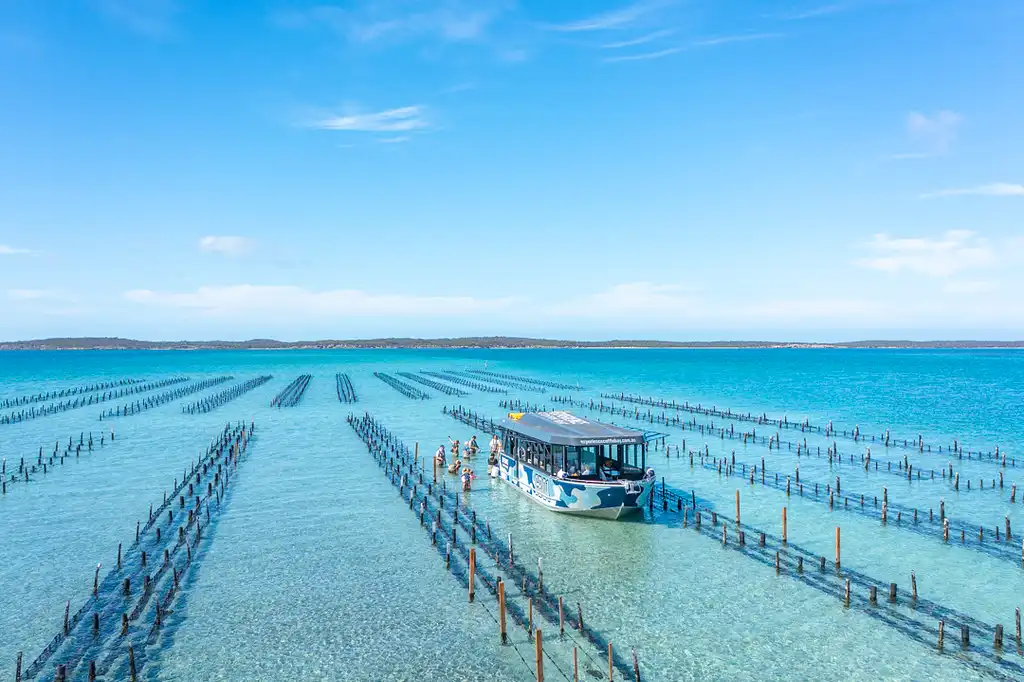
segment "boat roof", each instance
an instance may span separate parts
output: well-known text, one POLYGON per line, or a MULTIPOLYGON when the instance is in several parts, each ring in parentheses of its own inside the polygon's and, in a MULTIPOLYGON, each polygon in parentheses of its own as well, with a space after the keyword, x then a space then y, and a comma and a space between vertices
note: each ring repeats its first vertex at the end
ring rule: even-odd
POLYGON ((648 440, 644 432, 620 427, 579 417, 567 411, 551 411, 547 412, 512 413, 500 423, 503 428, 533 440, 549 444, 575 447, 616 444, 642 444, 648 440))

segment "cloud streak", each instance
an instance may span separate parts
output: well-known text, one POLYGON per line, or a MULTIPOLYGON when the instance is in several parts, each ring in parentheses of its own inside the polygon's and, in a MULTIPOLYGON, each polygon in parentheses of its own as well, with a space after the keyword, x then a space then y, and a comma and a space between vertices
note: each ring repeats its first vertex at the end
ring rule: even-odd
POLYGON ((8 245, 0 244, 0 256, 7 255, 12 255, 29 254, 33 252, 29 249, 19 248, 13 247, 8 245))
POLYGON ((907 133, 916 151, 893 154, 890 158, 900 160, 920 159, 948 154, 956 138, 960 127, 963 122, 963 116, 956 112, 948 110, 942 110, 930 116, 916 111, 907 114, 905 124, 907 133))
POLYGON ((777 33, 755 33, 753 34, 742 34, 710 37, 692 41, 684 45, 679 45, 652 52, 624 55, 605 58, 603 62, 610 63, 655 60, 683 52, 731 44, 783 38, 785 34, 777 33))
POLYGON ((362 113, 327 117, 314 122, 309 127, 326 130, 362 132, 389 132, 394 133, 407 132, 429 128, 429 123, 424 115, 425 108, 419 105, 415 105, 381 111, 373 113, 362 113))
POLYGON ((877 255, 855 260, 854 264, 863 268, 894 274, 909 273, 938 278, 943 278, 967 271, 983 269, 993 266, 997 262, 996 254, 987 241, 966 230, 947 231, 940 239, 922 238, 894 238, 884 233, 876 234, 866 246, 877 255))
POLYGON ((307 10, 284 13, 277 16, 278 23, 286 28, 324 27, 354 44, 368 44, 386 41, 399 42, 421 39, 436 40, 443 42, 474 42, 484 38, 490 27, 511 5, 505 0, 436 0, 426 10, 409 12, 407 3, 384 0, 367 0, 348 3, 346 7, 320 5, 307 10))
POLYGON ((602 45, 602 49, 618 49, 640 45, 648 43, 673 35, 677 32, 672 29, 664 29, 662 30, 654 31, 633 39, 602 45))
POLYGON ((333 318, 406 316, 411 317, 460 317, 501 310, 509 305, 514 299, 484 299, 465 296, 433 296, 390 294, 376 294, 354 289, 315 291, 291 285, 254 285, 244 284, 218 287, 206 286, 191 292, 164 292, 142 289, 125 292, 124 298, 135 303, 193 311, 205 315, 233 318, 250 316, 254 314, 293 317, 313 315, 333 318))
POLYGON ((929 199, 959 196, 986 196, 995 197, 1024 196, 1024 184, 1004 183, 1002 182, 967 188, 950 188, 927 193, 921 195, 921 199, 929 199))
POLYGON ((180 8, 177 0, 93 0, 94 7, 102 15, 134 32, 151 37, 162 37, 172 32, 174 19, 180 8))
POLYGON ((639 2, 619 9, 563 24, 548 26, 549 30, 561 32, 583 32, 621 29, 629 26, 663 6, 666 2, 639 2))
POLYGON ((199 241, 198 246, 201 251, 213 253, 218 253, 230 256, 240 256, 250 251, 253 246, 253 242, 245 237, 235 236, 204 236, 199 241))

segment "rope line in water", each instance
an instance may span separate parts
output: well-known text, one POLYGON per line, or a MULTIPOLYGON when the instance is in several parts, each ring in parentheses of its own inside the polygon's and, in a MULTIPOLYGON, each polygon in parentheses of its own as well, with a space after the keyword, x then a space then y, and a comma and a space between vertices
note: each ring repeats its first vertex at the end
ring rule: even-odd
MULTIPOLYGON (((371 454, 412 509, 419 509, 422 523, 429 519, 433 533, 439 532, 468 562, 469 546, 456 538, 456 525, 475 541, 476 546, 495 559, 495 564, 518 585, 522 582, 521 596, 532 599, 535 612, 553 624, 558 624, 558 601, 553 595, 541 589, 539 580, 519 565, 506 553, 507 560, 503 560, 500 544, 490 540, 490 525, 475 520, 475 512, 458 514, 459 505, 456 492, 454 503, 445 504, 444 500, 452 498, 443 481, 441 486, 426 485, 426 491, 422 493, 422 473, 415 468, 409 449, 369 415, 359 418, 349 415, 349 423, 366 444, 371 454), (420 482, 412 484, 409 475, 415 475, 420 482), (474 518, 471 524, 467 518, 474 518)), ((579 622, 575 628, 602 652, 606 650, 608 642, 599 633, 579 622)), ((477 563, 477 575, 493 593, 497 592, 497 578, 491 579, 483 565, 477 563)), ((632 679, 633 669, 613 654, 613 664, 625 679, 632 679)), ((506 592, 506 610, 525 628, 529 622, 522 614, 516 615, 516 605, 507 602, 510 594, 506 592)), ((565 617, 566 622, 571 625, 571 617, 565 617)))
POLYGON ((500 373, 476 369, 474 370, 469 370, 470 373, 502 379, 544 387, 568 390, 584 390, 578 384, 574 386, 569 384, 534 379, 522 376, 506 373, 500 373))
POLYGON ((292 407, 296 406, 303 396, 313 376, 309 374, 302 374, 294 380, 274 398, 270 402, 270 407, 292 407))
POLYGON ((358 401, 351 379, 347 373, 338 373, 336 376, 336 389, 339 401, 343 403, 354 403, 358 401))
POLYGON ((411 385, 397 379, 389 374, 382 372, 374 372, 374 376, 403 395, 411 399, 421 400, 430 399, 430 395, 411 385))
POLYGON ((467 393, 453 386, 436 381, 408 372, 397 372, 396 375, 428 387, 448 395, 459 396, 465 396, 467 393))
POLYGON ((264 375, 248 380, 216 394, 206 397, 182 407, 182 413, 199 414, 207 413, 242 396, 246 393, 264 384, 272 379, 273 375, 264 375))
POLYGON ((462 386, 478 391, 486 393, 504 394, 508 392, 502 388, 481 383, 459 376, 454 376, 450 374, 432 371, 421 371, 422 374, 454 384, 462 386))
MULTIPOLYGON (((817 584, 807 578, 808 574, 802 568, 804 559, 819 560, 819 567, 824 559, 791 542, 783 543, 768 533, 747 524, 736 523, 735 528, 758 538, 758 548, 738 538, 734 543, 723 542, 723 546, 736 550, 763 563, 774 564, 775 558, 766 550, 762 550, 760 538, 764 538, 766 548, 770 538, 779 552, 780 568, 791 565, 794 569, 786 574, 827 593, 845 596, 844 578, 862 587, 888 588, 888 584, 860 572, 835 566, 835 580, 825 585, 819 575, 817 584)), ((869 607, 863 612, 894 627, 916 641, 926 644, 934 644, 933 629, 919 615, 929 615, 953 625, 965 625, 988 636, 990 642, 994 637, 995 627, 963 613, 928 600, 919 598, 913 600, 913 609, 910 615, 899 613, 880 614, 876 606, 864 598, 869 607)), ((651 497, 650 517, 655 520, 655 497, 662 497, 660 513, 675 512, 684 515, 683 524, 687 524, 685 515, 691 511, 694 515, 693 527, 706 536, 720 539, 717 512, 697 506, 695 490, 688 497, 681 491, 668 487, 663 480, 660 486, 656 486, 651 497), (713 522, 709 526, 697 520, 709 513, 713 522)), ((998 679, 1018 679, 1024 672, 1024 666, 1015 661, 1007 661, 993 644, 987 647, 971 643, 969 647, 960 649, 954 655, 967 665, 978 671, 998 679)), ((480 428, 495 422, 479 415, 452 411, 451 416, 480 428)), ((734 525, 722 517, 723 532, 726 525, 734 525)), ((1021 644, 1017 643, 1018 653, 1024 655, 1021 644)))
MULTIPOLYGON (((889 502, 887 489, 883 487, 883 506, 879 508, 877 495, 867 495, 847 488, 847 494, 839 496, 843 510, 881 520, 886 524, 893 523, 896 527, 945 542, 949 542, 949 535, 959 534, 962 546, 1024 567, 1024 537, 1018 554, 1008 515, 1006 516, 1004 528, 994 527, 995 542, 985 542, 983 525, 969 520, 949 521, 948 526, 942 524, 948 518, 944 511, 945 502, 940 499, 939 525, 937 532, 929 531, 929 526, 919 525, 917 520, 921 509, 889 502), (903 515, 914 520, 912 525, 903 523, 903 515), (871 507, 865 507, 865 500, 874 500, 871 507), (850 508, 849 497, 855 498, 855 505, 850 508), (977 542, 973 540, 974 529, 978 529, 977 542), (966 541, 969 533, 972 538, 971 544, 966 541), (999 543, 1001 531, 1003 542, 999 543)), ((706 443, 704 450, 689 451, 691 467, 697 454, 701 467, 710 470, 716 470, 729 476, 740 476, 754 484, 760 470, 761 484, 791 493, 794 484, 799 495, 820 504, 829 504, 831 512, 837 503, 830 484, 801 477, 798 466, 792 477, 788 474, 766 469, 763 458, 759 469, 757 464, 736 460, 734 451, 731 460, 711 458, 706 443), (804 485, 814 487, 814 497, 804 495, 804 485), (825 498, 819 496, 819 490, 824 490, 825 498)), ((596 403, 594 408, 631 418, 643 420, 644 415, 635 416, 632 411, 614 411, 615 407, 596 403)), ((748 434, 740 434, 720 428, 713 435, 723 438, 737 439, 742 438, 746 446, 748 434)), ((829 463, 842 462, 841 456, 829 449, 829 463)), ((911 481, 912 469, 909 463, 906 468, 907 475, 888 472, 911 481)), ((861 461, 866 467, 873 460, 862 455, 861 461)), ((760 443, 752 436, 750 441, 756 445, 765 445, 763 436, 760 443)), ((930 508, 928 522, 934 524, 934 512, 930 508)), ((1015 484, 1009 501, 1014 502, 1016 491, 1015 484)), ((587 404, 580 402, 572 403, 587 410, 587 404)), ((798 444, 797 456, 800 457, 801 448, 798 444)), ((931 469, 931 478, 924 480, 934 480, 934 473, 931 469)), ((805 443, 802 450, 810 453, 805 443)), ((920 480, 920 468, 917 472, 920 480)), ((877 469, 878 461, 874 460, 877 469)))
POLYGON ((5 415, 0 415, 0 424, 14 424, 71 410, 98 404, 128 396, 151 391, 187 381, 187 375, 143 384, 137 383, 119 388, 105 391, 100 395, 90 395, 50 404, 42 408, 33 407, 5 415))
MULTIPOLYGON (((687 401, 681 403, 623 393, 615 394, 601 393, 602 398, 618 399, 620 401, 724 418, 739 421, 753 422, 788 429, 799 429, 804 432, 814 432, 822 434, 827 438, 841 437, 858 442, 867 442, 867 435, 861 434, 859 425, 850 430, 837 430, 831 422, 825 427, 810 424, 806 419, 802 422, 790 422, 787 417, 778 418, 770 417, 766 414, 759 415, 735 412, 727 408, 723 410, 714 406, 707 408, 700 404, 692 405, 687 401)), ((907 449, 917 449, 921 452, 933 452, 932 445, 924 442, 922 434, 916 439, 900 439, 893 437, 887 428, 883 433, 878 436, 871 434, 871 441, 880 443, 887 447, 901 447, 907 449)), ((1000 454, 998 446, 991 452, 964 450, 960 440, 956 438, 951 446, 947 446, 945 452, 962 456, 967 453, 969 460, 976 456, 979 460, 1000 461, 1004 467, 1006 463, 1005 454, 1000 454)), ((944 453, 943 446, 937 446, 937 453, 944 453)))
MULTIPOLYGON (((231 473, 246 450, 253 427, 240 424, 225 427, 197 463, 184 473, 180 483, 176 480, 170 496, 154 511, 151 506, 147 524, 137 523, 135 541, 125 552, 119 544, 116 565, 100 580, 100 565, 96 566, 92 594, 72 617, 69 613, 69 601, 63 628, 26 669, 22 679, 49 679, 57 674, 56 667, 46 670, 49 661, 56 658, 64 668, 68 679, 72 679, 77 666, 95 662, 106 652, 107 657, 100 666, 104 671, 111 661, 125 654, 122 643, 132 640, 134 631, 152 629, 139 624, 151 599, 173 582, 170 591, 176 591, 181 574, 193 559, 193 549, 202 539, 201 512, 205 511, 209 526, 212 511, 218 511, 232 477, 231 473), (188 555, 184 565, 176 563, 183 547, 188 555), (174 533, 175 514, 174 505, 178 512, 178 527, 174 533), (156 563, 157 572, 151 575, 147 569, 156 563), (164 511, 167 511, 165 533, 161 533, 164 522, 164 511), (205 476, 207 484, 205 492, 200 488, 205 476), (192 543, 188 540, 194 528, 195 537, 192 543), (186 510, 185 486, 189 501, 186 510), (83 619, 90 610, 93 617, 83 619)), ((154 623, 159 620, 159 608, 154 608, 154 623)))
POLYGON ((107 418, 132 416, 186 396, 217 386, 234 378, 233 376, 222 376, 197 382, 154 396, 147 397, 143 400, 109 409, 100 415, 101 420, 107 418))
MULTIPOLYGON (((3 458, 0 462, 0 494, 6 494, 8 485, 19 482, 27 483, 31 480, 37 480, 29 474, 41 473, 45 475, 56 464, 63 466, 66 460, 71 460, 72 451, 76 460, 80 457, 84 446, 86 453, 92 453, 96 444, 91 430, 88 435, 88 441, 85 440, 85 432, 80 432, 80 437, 77 444, 73 444, 73 436, 69 436, 66 448, 62 453, 60 449, 61 440, 56 441, 53 453, 48 457, 48 461, 44 462, 43 457, 43 447, 39 448, 36 463, 26 464, 25 458, 21 457, 19 465, 16 471, 12 470, 8 477, 7 459, 3 458)), ((99 442, 100 447, 105 446, 107 434, 102 433, 99 442)), ((114 431, 110 432, 110 441, 114 442, 114 431)))
POLYGON ((489 384, 531 392, 547 392, 544 387, 511 381, 504 379, 494 378, 463 371, 449 370, 443 370, 444 374, 457 377, 461 377, 484 382, 489 384))
POLYGON ((142 379, 126 378, 122 379, 95 383, 45 392, 41 392, 36 394, 0 400, 0 409, 8 409, 33 403, 57 400, 76 395, 112 389, 131 385, 142 382, 142 379))

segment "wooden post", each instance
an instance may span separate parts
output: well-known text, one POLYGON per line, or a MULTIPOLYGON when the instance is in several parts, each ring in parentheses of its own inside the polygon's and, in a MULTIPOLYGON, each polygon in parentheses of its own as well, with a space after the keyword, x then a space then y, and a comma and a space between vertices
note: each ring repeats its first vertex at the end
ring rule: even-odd
POLYGON ((916 603, 917 599, 917 591, 916 576, 913 570, 911 576, 912 594, 912 598, 916 603))
POLYGON ((558 602, 559 618, 559 622, 560 636, 564 634, 564 606, 563 597, 559 595, 558 602))
POLYGON ((993 644, 995 649, 1002 649, 1003 645, 1003 625, 998 623, 995 627, 994 639, 993 644))
POLYGON ((535 634, 535 658, 537 682, 544 682, 543 665, 543 654, 542 631, 538 629, 535 634))
POLYGON ((498 584, 499 620, 499 628, 500 640, 503 645, 507 642, 506 619, 505 596, 504 581, 500 581, 498 584))
POLYGON ((965 624, 961 624, 961 643, 964 648, 968 647, 970 643, 970 639, 969 626, 965 624))
MULTIPOLYGON (((22 652, 18 652, 16 663, 16 669, 15 682, 21 682, 22 660, 23 656, 22 652)), ((1019 623, 1019 609, 1018 611, 1018 625, 1019 623)), ((1019 629, 1018 627, 1018 642, 1019 640, 1019 629)), ((575 649, 574 651, 574 660, 575 658, 575 649)))
POLYGON ((470 604, 474 601, 475 595, 474 593, 475 589, 474 585, 475 583, 475 548, 470 547, 469 556, 469 576, 468 595, 470 604))
POLYGON ((782 509, 782 542, 784 545, 788 543, 787 516, 787 508, 784 506, 782 509))
POLYGON ((738 488, 735 493, 736 520, 737 525, 741 524, 740 503, 740 491, 738 488))
POLYGON ((130 678, 131 682, 137 682, 137 674, 135 662, 134 651, 130 642, 128 645, 129 666, 130 678))
POLYGON ((938 649, 942 650, 944 642, 944 620, 940 620, 938 627, 938 649))
POLYGON ((612 645, 609 641, 608 648, 608 678, 609 682, 613 682, 613 652, 612 645))
POLYGON ((436 457, 432 457, 433 467, 433 483, 436 487, 437 479, 437 461, 436 457))
POLYGON ((534 630, 533 625, 533 599, 528 597, 528 635, 532 636, 534 630))
POLYGON ((1021 613, 1020 608, 1016 608, 1015 612, 1016 630, 1015 637, 1018 645, 1020 645, 1022 641, 1021 622, 1021 613))
POLYGON ((574 645, 573 650, 573 682, 579 682, 578 663, 578 649, 574 645))
POLYGON ((840 538, 840 527, 837 526, 835 532, 835 562, 837 569, 841 566, 840 538))

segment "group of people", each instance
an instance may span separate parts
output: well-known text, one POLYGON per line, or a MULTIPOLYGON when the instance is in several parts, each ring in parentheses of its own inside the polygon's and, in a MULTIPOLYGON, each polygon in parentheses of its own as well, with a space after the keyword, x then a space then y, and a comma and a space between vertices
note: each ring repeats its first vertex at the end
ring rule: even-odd
MULTIPOLYGON (((449 437, 452 462, 448 464, 445 445, 439 445, 434 457, 438 466, 446 467, 449 473, 454 474, 459 473, 463 491, 470 491, 472 482, 476 477, 472 469, 467 466, 463 466, 463 459, 460 459, 460 441, 449 437)), ((488 465, 492 475, 497 475, 494 471, 498 464, 498 457, 502 449, 501 441, 496 435, 492 437, 490 445, 490 455, 488 459, 488 465)), ((467 459, 476 455, 480 449, 475 434, 469 441, 462 445, 461 456, 467 459)))

